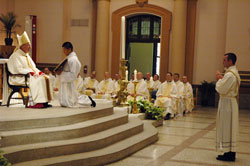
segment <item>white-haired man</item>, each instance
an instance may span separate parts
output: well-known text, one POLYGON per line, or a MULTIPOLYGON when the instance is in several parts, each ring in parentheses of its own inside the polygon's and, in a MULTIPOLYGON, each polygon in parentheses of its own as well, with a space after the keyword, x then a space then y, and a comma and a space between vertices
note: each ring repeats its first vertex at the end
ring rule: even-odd
MULTIPOLYGON (((21 36, 17 35, 19 47, 10 57, 7 63, 9 71, 13 74, 29 74, 30 76, 28 83, 28 85, 30 89, 30 96, 32 100, 33 101, 29 103, 29 108, 43 108, 50 107, 52 106, 48 104, 52 99, 52 95, 53 93, 52 86, 49 80, 49 77, 47 76, 42 72, 38 69, 37 69, 35 64, 28 54, 31 48, 30 41, 26 32, 24 32, 21 36)), ((24 85, 25 81, 24 77, 12 76, 9 79, 10 84, 15 85, 24 85)))

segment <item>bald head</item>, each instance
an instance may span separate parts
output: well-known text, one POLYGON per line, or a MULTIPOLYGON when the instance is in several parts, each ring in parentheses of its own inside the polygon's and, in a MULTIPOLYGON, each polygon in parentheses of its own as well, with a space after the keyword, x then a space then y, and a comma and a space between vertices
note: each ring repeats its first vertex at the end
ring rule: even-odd
POLYGON ((104 78, 107 79, 111 78, 110 77, 110 76, 109 72, 105 72, 104 74, 104 78))
POLYGON ((143 79, 143 75, 142 72, 138 72, 137 75, 137 79, 139 80, 143 79))

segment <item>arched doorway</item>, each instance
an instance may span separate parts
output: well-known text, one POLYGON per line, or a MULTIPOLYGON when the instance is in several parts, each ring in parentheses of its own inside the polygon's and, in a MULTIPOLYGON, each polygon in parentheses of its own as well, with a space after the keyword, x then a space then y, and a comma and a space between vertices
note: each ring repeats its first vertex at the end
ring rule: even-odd
POLYGON ((134 14, 126 17, 126 60, 128 60, 128 70, 130 74, 136 69, 141 72, 145 74, 149 71, 152 75, 156 74, 160 74, 160 47, 161 25, 161 17, 149 14, 134 14))
POLYGON ((114 74, 119 72, 120 56, 120 47, 121 25, 121 17, 123 16, 127 16, 140 13, 149 14, 155 15, 161 17, 161 39, 160 44, 161 42, 160 57, 160 75, 162 82, 165 78, 165 75, 168 70, 169 46, 170 31, 172 15, 171 12, 163 8, 153 5, 147 4, 142 7, 140 7, 137 5, 130 5, 117 10, 116 11, 112 13, 112 54, 111 71, 112 77, 114 74))

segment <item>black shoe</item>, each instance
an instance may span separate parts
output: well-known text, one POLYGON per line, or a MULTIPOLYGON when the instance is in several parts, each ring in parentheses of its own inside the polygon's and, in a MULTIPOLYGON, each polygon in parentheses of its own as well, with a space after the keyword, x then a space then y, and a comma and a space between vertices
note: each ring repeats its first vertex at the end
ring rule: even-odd
POLYGON ((96 107, 96 102, 89 96, 88 96, 91 101, 92 104, 91 105, 92 107, 96 107))
POLYGON ((44 103, 43 102, 44 108, 48 108, 53 106, 49 104, 48 103, 48 102, 44 103))
POLYGON ((168 112, 164 119, 167 120, 169 120, 171 118, 171 114, 169 113, 168 112))
POLYGON ((226 152, 228 153, 224 153, 224 155, 218 155, 216 159, 222 161, 235 161, 235 152, 226 152))

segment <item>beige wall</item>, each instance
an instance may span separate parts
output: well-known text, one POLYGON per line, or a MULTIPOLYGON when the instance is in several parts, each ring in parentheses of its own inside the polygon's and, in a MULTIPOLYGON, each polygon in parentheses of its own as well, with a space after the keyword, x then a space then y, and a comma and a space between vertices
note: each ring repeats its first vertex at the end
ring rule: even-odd
MULTIPOLYGON (((90 73, 91 65, 91 11, 92 13, 91 8, 92 8, 90 0, 72 0, 72 11, 71 15, 72 19, 81 19, 88 20, 88 26, 72 26, 70 29, 71 33, 70 38, 71 36, 71 42, 73 43, 75 50, 74 50, 77 54, 82 66, 87 65, 88 67, 88 73, 90 73)), ((82 75, 82 71, 81 69, 81 73, 82 75)))
POLYGON ((222 61, 223 55, 225 51, 225 46, 226 24, 227 4, 227 0, 199 0, 197 3, 197 10, 196 27, 194 64, 193 83, 196 84, 200 84, 200 82, 204 80, 209 81, 215 81, 215 74, 216 70, 223 70, 222 61))
POLYGON ((59 0, 19 0, 15 0, 15 12, 18 16, 18 23, 20 23, 22 27, 19 29, 18 33, 22 33, 25 27, 24 22, 26 15, 37 15, 37 63, 57 63, 61 61, 63 54, 61 45, 66 39, 73 43, 74 47, 74 50, 77 54, 81 62, 82 66, 87 65, 89 70, 91 67, 90 57, 91 45, 91 10, 92 6, 91 0, 71 0, 67 1, 59 0), (87 26, 71 26, 71 19, 84 19, 89 21, 87 26), (70 13, 66 16, 63 15, 63 7, 64 3, 71 8, 66 10, 70 13), (66 32, 70 36, 66 36, 62 32, 66 32), (65 29, 65 23, 67 24, 65 29))
POLYGON ((238 57, 237 64, 238 69, 244 71, 250 71, 250 1, 248 0, 229 0, 228 5, 227 29, 226 44, 226 52, 234 52, 236 53, 238 57))
POLYGON ((63 0, 35 0, 35 4, 33 0, 15 0, 15 12, 18 16, 18 21, 22 27, 18 32, 21 33, 24 31, 25 25, 25 16, 30 15, 37 15, 37 62, 42 63, 55 63, 60 62, 62 55, 62 50, 61 46, 62 42, 62 26, 63 22, 62 18, 63 10, 63 0))

